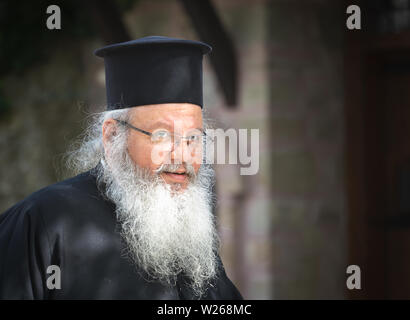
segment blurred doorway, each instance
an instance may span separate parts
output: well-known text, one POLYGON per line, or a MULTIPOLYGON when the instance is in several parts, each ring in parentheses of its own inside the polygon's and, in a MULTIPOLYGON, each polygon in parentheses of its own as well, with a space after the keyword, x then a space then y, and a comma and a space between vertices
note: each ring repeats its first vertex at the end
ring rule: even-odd
MULTIPOLYGON (((402 30, 394 29, 380 32, 369 29, 357 34, 347 33, 345 66, 346 74, 345 91, 347 167, 347 180, 349 204, 349 264, 355 264, 361 267, 362 290, 347 290, 347 297, 359 299, 410 299, 410 107, 410 33, 407 27, 410 23, 410 15, 409 22, 402 30)), ((372 21, 382 21, 385 27, 389 12, 379 12, 372 21)), ((399 16, 396 9, 394 17, 399 16)))
MULTIPOLYGON (((405 51, 372 54, 367 58, 364 112, 364 166, 365 194, 367 206, 365 215, 368 225, 368 244, 367 284, 369 297, 393 299, 410 299, 410 147, 410 53, 405 51)), ((366 273, 362 277, 365 285, 366 273)))

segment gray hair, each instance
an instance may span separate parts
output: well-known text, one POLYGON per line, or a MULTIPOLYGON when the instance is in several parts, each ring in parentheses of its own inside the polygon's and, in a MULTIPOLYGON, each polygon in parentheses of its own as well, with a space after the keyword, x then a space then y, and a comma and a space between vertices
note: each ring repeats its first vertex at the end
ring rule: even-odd
MULTIPOLYGON (((75 175, 92 169, 97 166, 104 157, 104 150, 102 132, 102 126, 105 121, 110 118, 125 121, 129 121, 131 112, 131 108, 126 109, 112 110, 93 114, 90 118, 89 124, 82 135, 70 147, 68 151, 65 155, 65 163, 68 170, 75 175)), ((119 130, 126 130, 126 128, 119 127, 119 130)))

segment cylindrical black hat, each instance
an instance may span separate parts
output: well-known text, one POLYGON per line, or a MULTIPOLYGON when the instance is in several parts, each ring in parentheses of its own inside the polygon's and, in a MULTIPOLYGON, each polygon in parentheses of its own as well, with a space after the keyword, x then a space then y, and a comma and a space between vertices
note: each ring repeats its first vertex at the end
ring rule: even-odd
POLYGON ((202 61, 203 55, 211 51, 211 47, 203 42, 156 36, 150 36, 130 41, 109 45, 94 51, 95 55, 104 58, 107 96, 107 109, 111 110, 144 105, 167 103, 191 103, 203 107, 202 69, 202 61))

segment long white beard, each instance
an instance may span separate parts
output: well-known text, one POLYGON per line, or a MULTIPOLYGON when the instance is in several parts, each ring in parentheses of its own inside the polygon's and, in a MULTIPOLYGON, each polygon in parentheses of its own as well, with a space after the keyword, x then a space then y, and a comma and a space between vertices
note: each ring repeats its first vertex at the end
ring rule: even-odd
POLYGON ((211 189, 215 171, 210 167, 202 166, 197 175, 184 191, 178 192, 173 191, 158 175, 153 175, 148 171, 137 167, 126 152, 112 159, 108 159, 103 164, 98 180, 104 183, 106 196, 116 204, 116 214, 121 227, 121 233, 127 245, 128 252, 138 268, 142 268, 149 276, 168 285, 174 285, 178 274, 183 273, 189 280, 189 285, 195 294, 199 296, 204 293, 208 284, 216 276, 217 262, 217 253, 219 242, 212 212, 212 205, 213 201, 211 189))

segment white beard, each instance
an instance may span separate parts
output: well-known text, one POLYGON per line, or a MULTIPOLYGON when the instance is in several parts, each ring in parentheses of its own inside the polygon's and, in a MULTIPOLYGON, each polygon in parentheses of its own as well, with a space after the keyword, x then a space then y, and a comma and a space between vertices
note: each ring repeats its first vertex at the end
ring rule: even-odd
POLYGON ((105 184, 105 195, 116 204, 116 213, 121 229, 121 234, 127 245, 128 253, 138 268, 142 268, 149 276, 167 285, 174 285, 178 274, 183 273, 189 280, 189 285, 195 294, 199 296, 204 293, 208 284, 216 276, 217 262, 217 253, 219 242, 215 226, 212 210, 213 199, 211 189, 215 173, 211 167, 202 166, 197 175, 184 191, 176 192, 157 175, 137 167, 126 151, 121 154, 114 152, 115 156, 102 162, 101 170, 98 177, 98 181, 105 184))

